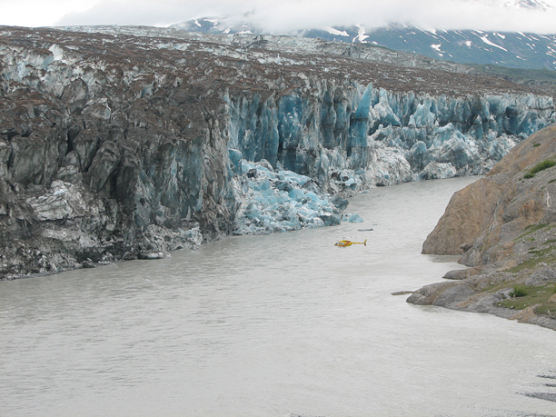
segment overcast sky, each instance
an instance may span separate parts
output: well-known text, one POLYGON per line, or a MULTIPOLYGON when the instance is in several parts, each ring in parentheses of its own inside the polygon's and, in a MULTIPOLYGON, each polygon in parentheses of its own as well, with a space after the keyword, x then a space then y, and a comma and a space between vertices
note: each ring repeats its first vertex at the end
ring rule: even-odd
POLYGON ((540 33, 556 33, 556 0, 538 0, 549 6, 543 11, 535 11, 514 7, 503 7, 504 2, 512 4, 518 0, 314 0, 101 0, 0 0, 0 25, 41 26, 89 24, 118 24, 167 25, 202 16, 238 16, 256 23, 269 30, 280 31, 310 27, 322 27, 337 24, 361 24, 367 27, 381 26, 390 23, 405 23, 431 29, 473 29, 507 31, 528 31, 540 33))

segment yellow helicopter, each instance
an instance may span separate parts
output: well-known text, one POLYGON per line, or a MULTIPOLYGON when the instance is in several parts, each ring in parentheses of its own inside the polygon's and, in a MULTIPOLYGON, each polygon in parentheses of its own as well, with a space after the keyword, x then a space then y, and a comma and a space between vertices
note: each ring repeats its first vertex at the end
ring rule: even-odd
POLYGON ((361 244, 365 246, 366 246, 367 240, 366 238, 363 242, 358 242, 347 240, 341 240, 335 243, 335 246, 342 247, 348 247, 355 244, 361 244))

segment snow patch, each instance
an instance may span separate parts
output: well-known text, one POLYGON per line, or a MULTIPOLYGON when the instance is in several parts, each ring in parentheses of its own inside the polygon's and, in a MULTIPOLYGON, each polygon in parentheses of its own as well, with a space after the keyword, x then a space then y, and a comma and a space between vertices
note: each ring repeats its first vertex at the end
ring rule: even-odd
POLYGON ((336 36, 340 36, 347 37, 350 35, 345 31, 341 31, 336 29, 332 27, 326 27, 325 30, 326 31, 331 34, 336 36))
POLYGON ((441 50, 441 44, 431 44, 430 47, 435 50, 439 53, 443 53, 444 51, 441 50))
POLYGON ((506 51, 504 52, 508 52, 508 50, 503 47, 492 42, 488 39, 488 35, 485 35, 480 37, 480 39, 486 44, 500 49, 506 51))
POLYGON ((365 43, 367 38, 369 38, 369 35, 366 34, 365 30, 361 25, 357 25, 358 29, 358 34, 356 38, 354 38, 354 42, 356 39, 361 43, 365 43))

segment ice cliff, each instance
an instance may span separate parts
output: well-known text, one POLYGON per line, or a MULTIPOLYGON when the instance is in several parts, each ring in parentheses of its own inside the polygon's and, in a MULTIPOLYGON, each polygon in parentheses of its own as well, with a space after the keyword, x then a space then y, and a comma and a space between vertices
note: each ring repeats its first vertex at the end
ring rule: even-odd
POLYGON ((339 223, 347 202, 341 197, 369 186, 485 172, 517 142, 554 121, 553 98, 503 80, 393 65, 370 60, 265 48, 265 40, 255 38, 250 45, 155 36, 60 31, 47 29, 0 28, 0 277, 15 277, 31 273, 46 273, 120 259, 157 258, 174 249, 189 246, 230 233, 258 233, 339 223))
POLYGON ((351 180, 347 187, 365 184, 388 185, 412 180, 442 178, 483 173, 510 150, 515 144, 554 120, 553 98, 519 94, 496 94, 451 96, 412 92, 395 92, 367 85, 317 81, 309 85, 312 94, 306 95, 299 91, 281 96, 274 95, 264 100, 257 96, 227 99, 230 136, 228 146, 241 152, 244 158, 255 161, 264 158, 273 164, 317 179, 321 186, 347 185, 341 178, 351 180))

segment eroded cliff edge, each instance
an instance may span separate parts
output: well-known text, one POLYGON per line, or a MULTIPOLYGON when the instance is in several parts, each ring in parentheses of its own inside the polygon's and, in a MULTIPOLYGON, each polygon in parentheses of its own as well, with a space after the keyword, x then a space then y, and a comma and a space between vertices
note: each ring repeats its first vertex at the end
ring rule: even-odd
POLYGON ((321 196, 356 191, 367 186, 485 172, 521 139, 554 121, 554 98, 504 80, 434 69, 432 64, 424 68, 410 64, 399 66, 378 59, 386 53, 370 46, 365 56, 318 53, 327 43, 287 47, 287 38, 270 45, 262 38, 224 38, 196 39, 156 30, 132 28, 121 34, 117 28, 108 33, 14 28, 0 29, 0 278, 12 278, 37 273, 49 273, 121 259, 147 258, 234 232, 279 230, 335 222, 345 202, 321 205, 321 196), (296 204, 315 203, 315 217, 309 218, 282 205, 270 211, 250 204, 251 186, 296 200, 296 204), (284 217, 291 224, 284 228, 273 221, 284 217), (260 161, 261 165, 254 168, 245 161, 260 161))
POLYGON ((452 280, 427 286, 417 291, 408 298, 408 302, 419 304, 432 304, 460 310, 485 312, 508 318, 542 325, 556 330, 556 124, 536 133, 510 151, 485 177, 454 194, 444 214, 423 245, 423 253, 448 254, 462 254, 460 261, 471 268, 465 270, 449 272, 445 277, 452 280))

